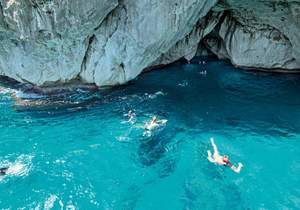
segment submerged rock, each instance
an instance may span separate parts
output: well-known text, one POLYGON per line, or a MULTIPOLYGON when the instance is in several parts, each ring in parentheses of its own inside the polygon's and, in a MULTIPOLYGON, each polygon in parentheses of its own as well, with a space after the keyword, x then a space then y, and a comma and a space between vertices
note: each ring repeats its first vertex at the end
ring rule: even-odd
POLYGON ((207 53, 207 48, 221 58, 230 59, 234 65, 248 68, 281 69, 293 72, 300 69, 300 2, 294 1, 226 0, 222 1, 212 0, 167 0, 163 1, 155 0, 85 0, 8 0, 0 2, 0 75, 7 76, 21 82, 27 82, 41 86, 57 85, 63 83, 91 83, 100 86, 108 86, 126 83, 141 73, 143 69, 158 65, 171 63, 181 58, 191 59, 197 54, 207 53))

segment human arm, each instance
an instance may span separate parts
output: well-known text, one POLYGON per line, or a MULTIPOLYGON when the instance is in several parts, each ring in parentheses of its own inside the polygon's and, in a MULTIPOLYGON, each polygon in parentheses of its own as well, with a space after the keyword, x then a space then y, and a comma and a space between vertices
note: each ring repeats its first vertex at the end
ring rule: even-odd
POLYGON ((207 151, 208 155, 207 158, 210 162, 215 163, 215 160, 213 158, 210 150, 207 151))
POLYGON ((240 173, 241 169, 242 169, 243 165, 242 163, 238 163, 238 166, 237 167, 233 165, 230 166, 230 169, 234 171, 236 173, 240 173))
POLYGON ((214 139, 212 138, 210 138, 211 143, 214 150, 214 155, 219 155, 219 154, 216 144, 214 143, 214 139))
POLYGON ((166 124, 168 120, 164 119, 162 120, 158 120, 157 123, 160 124, 166 124))

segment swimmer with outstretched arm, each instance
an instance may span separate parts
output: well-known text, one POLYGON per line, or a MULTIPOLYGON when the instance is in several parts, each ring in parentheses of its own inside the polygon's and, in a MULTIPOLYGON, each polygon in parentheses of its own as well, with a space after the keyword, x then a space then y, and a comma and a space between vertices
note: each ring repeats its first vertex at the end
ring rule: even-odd
POLYGON ((161 125, 165 125, 167 122, 167 120, 158 120, 156 116, 153 116, 151 122, 147 123, 146 124, 144 128, 149 131, 154 129, 160 126, 161 125))
POLYGON ((237 167, 232 164, 229 160, 229 157, 227 155, 221 156, 218 151, 216 144, 214 143, 214 139, 212 138, 210 138, 211 143, 214 150, 214 152, 213 156, 210 150, 207 151, 208 155, 208 157, 207 157, 210 162, 220 165, 228 166, 230 169, 237 173, 240 173, 241 170, 243 166, 243 164, 239 162, 237 167))
POLYGON ((156 116, 153 116, 151 122, 150 123, 146 123, 145 128, 147 130, 152 130, 157 127, 159 126, 158 121, 156 116))

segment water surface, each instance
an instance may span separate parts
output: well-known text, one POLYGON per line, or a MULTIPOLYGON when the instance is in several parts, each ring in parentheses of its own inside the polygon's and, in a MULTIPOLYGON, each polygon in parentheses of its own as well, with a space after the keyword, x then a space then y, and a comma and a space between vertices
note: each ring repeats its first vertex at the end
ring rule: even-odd
POLYGON ((60 103, 51 103, 51 99, 44 99, 49 101, 48 106, 30 107, 15 107, 9 92, 0 94, 0 165, 8 165, 16 168, 16 173, 0 178, 0 208, 74 209, 209 209, 300 209, 300 96, 300 77, 296 75, 254 73, 235 69, 230 65, 220 61, 210 61, 205 64, 186 64, 178 63, 164 69, 144 74, 129 85, 107 91, 90 92, 78 91, 60 98, 60 103), (228 154, 234 163, 242 162, 244 167, 240 174, 235 174, 227 168, 210 164, 206 158, 206 151, 210 148, 209 137, 214 137, 221 153, 228 154), (154 115, 168 120, 167 125, 145 137, 142 126, 154 115), (133 109, 136 115, 135 123, 128 123, 126 113, 133 109))

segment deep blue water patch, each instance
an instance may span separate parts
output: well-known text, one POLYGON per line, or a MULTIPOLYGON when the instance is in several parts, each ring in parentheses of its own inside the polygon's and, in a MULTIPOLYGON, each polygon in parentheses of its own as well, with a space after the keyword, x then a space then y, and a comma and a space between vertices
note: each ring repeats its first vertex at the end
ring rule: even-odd
POLYGON ((294 75, 256 73, 236 69, 226 63, 219 61, 210 61, 205 64, 186 64, 178 63, 161 70, 143 74, 129 85, 105 91, 93 92, 78 91, 54 99, 46 98, 47 105, 35 107, 25 107, 15 106, 9 91, 0 95, 0 164, 16 168, 16 174, 0 178, 0 207, 13 209, 22 208, 43 208, 108 209, 252 209, 300 209, 300 203, 300 114, 300 76, 294 75), (241 162, 245 165, 240 174, 235 174, 227 168, 213 165, 206 160, 206 150, 210 149, 209 137, 214 137, 221 153, 228 154, 234 163, 241 162), (142 127, 154 115, 168 120, 167 125, 146 136, 142 127), (136 116, 135 123, 128 123, 125 114, 134 109, 136 116))

